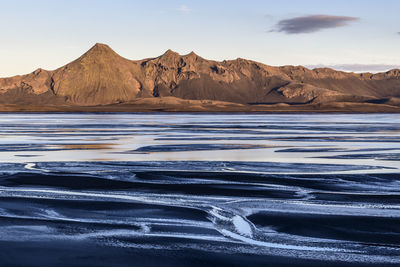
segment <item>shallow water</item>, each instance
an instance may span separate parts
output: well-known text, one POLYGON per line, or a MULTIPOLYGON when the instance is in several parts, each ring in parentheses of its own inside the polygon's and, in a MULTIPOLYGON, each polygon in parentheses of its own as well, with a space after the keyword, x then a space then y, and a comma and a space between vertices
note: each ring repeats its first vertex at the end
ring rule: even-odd
POLYGON ((0 114, 0 264, 34 264, 128 265, 133 261, 145 265, 203 265, 213 263, 220 265, 263 265, 267 263, 295 265, 400 264, 400 117, 395 114, 307 114, 303 115, 227 114, 139 114, 0 114))

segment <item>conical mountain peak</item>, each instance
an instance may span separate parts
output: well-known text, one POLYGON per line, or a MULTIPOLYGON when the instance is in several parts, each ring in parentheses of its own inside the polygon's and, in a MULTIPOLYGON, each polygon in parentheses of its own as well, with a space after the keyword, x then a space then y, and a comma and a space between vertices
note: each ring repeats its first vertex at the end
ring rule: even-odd
POLYGON ((88 50, 81 58, 90 57, 90 58, 97 57, 103 57, 107 58, 108 57, 119 56, 116 52, 107 45, 105 44, 100 43, 96 43, 93 47, 88 50))
POLYGON ((176 52, 170 49, 169 49, 161 56, 180 56, 179 53, 176 52))
POLYGON ((180 54, 170 49, 168 49, 165 53, 158 57, 157 60, 167 65, 176 64, 176 62, 180 60, 181 56, 180 54))
POLYGON ((188 54, 186 55, 189 56, 193 57, 198 56, 194 51, 192 51, 188 54))
POLYGON ((101 43, 97 43, 88 51, 94 51, 111 52, 115 52, 106 44, 101 43))
POLYGON ((134 77, 132 72, 133 62, 120 56, 109 47, 108 45, 97 43, 83 55, 76 60, 55 71, 52 77, 53 81, 53 91, 57 96, 68 97, 68 101, 85 105, 95 105, 107 103, 115 103, 119 101, 128 101, 134 99, 139 91, 140 85, 134 77))
POLYGON ((196 60, 200 59, 203 60, 203 58, 198 55, 193 51, 190 52, 190 53, 184 56, 184 58, 191 60, 196 60))

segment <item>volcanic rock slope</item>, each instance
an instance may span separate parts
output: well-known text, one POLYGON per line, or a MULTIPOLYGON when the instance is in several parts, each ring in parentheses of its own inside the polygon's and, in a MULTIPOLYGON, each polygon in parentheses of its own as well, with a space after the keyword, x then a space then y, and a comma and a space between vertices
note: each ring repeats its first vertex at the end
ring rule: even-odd
POLYGON ((127 103, 138 98, 154 98, 170 96, 183 99, 198 100, 214 100, 238 103, 246 105, 279 103, 298 104, 315 104, 339 102, 357 102, 384 103, 392 105, 399 105, 400 89, 400 69, 377 74, 365 73, 360 74, 341 72, 326 68, 320 68, 311 70, 301 66, 291 66, 275 67, 244 59, 229 60, 220 62, 205 59, 193 53, 181 55, 170 50, 156 58, 133 61, 121 57, 105 44, 97 44, 78 59, 58 69, 51 71, 40 69, 26 75, 0 79, 0 104, 20 104, 88 106, 127 103))

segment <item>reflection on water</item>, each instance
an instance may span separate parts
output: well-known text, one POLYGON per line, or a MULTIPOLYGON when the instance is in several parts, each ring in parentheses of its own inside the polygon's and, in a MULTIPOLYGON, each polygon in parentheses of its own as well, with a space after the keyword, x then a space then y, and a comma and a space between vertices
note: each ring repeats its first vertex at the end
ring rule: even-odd
MULTIPOLYGON (((302 259, 308 264, 326 262, 368 264, 400 263, 400 117, 389 114, 347 115, 329 114, 284 115, 246 114, 164 114, 0 114, 0 246, 11 258, 7 259, 0 257, 0 263, 30 263, 25 259, 41 253, 26 254, 23 248, 56 249, 61 241, 68 250, 87 251, 79 257, 87 258, 87 263, 109 263, 97 255, 110 252, 121 260, 143 260, 143 255, 160 256, 165 260, 175 255, 172 265, 185 265, 185 260, 206 261, 201 254, 206 252, 211 262, 229 263, 232 256, 238 257, 237 262, 257 264, 273 259, 291 264, 302 259), (164 251, 162 256, 153 251, 164 251)), ((78 259, 57 249, 47 263, 56 263, 58 258, 78 259)))

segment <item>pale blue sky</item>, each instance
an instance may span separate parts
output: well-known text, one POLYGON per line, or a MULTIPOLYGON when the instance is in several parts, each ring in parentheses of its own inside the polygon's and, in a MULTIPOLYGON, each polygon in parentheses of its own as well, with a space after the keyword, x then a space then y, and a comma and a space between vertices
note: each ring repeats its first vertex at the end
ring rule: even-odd
POLYGON ((169 49, 185 54, 193 50, 205 58, 219 60, 241 57, 258 61, 271 65, 344 65, 351 69, 353 64, 356 71, 364 65, 372 65, 372 69, 380 65, 400 65, 400 1, 394 0, 243 0, 162 1, 158 0, 136 1, 130 0, 0 0, 1 13, 0 20, 0 77, 28 73, 39 67, 51 70, 66 64, 79 56, 97 42, 107 43, 119 54, 130 59, 138 59, 157 56, 169 49), (323 15, 357 18, 340 27, 329 27, 309 33, 288 34, 284 31, 276 31, 279 21, 308 16, 323 15))

